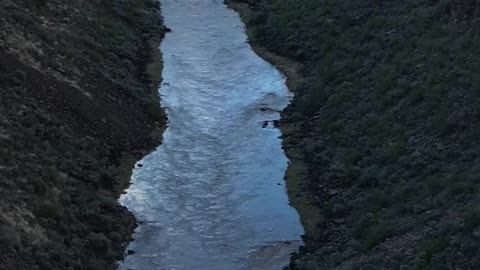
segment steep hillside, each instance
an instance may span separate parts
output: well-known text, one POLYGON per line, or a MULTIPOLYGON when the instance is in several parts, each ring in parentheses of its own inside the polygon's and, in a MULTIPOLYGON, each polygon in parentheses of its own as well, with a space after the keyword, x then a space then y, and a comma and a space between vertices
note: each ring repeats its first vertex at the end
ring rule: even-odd
POLYGON ((135 222, 131 214, 117 203, 118 196, 128 184, 130 171, 134 161, 159 144, 165 117, 159 106, 157 90, 161 72, 161 61, 157 47, 166 29, 162 24, 157 4, 150 0, 81 1, 57 0, 1 0, 0 5, 0 248, 0 269, 20 270, 25 269, 114 269, 115 262, 122 257, 124 247, 130 238, 135 222))
POLYGON ((293 259, 291 269, 480 269, 480 61, 480 2, 473 0, 415 0, 393 1, 361 0, 236 0, 236 6, 244 17, 252 43, 300 63, 302 80, 295 79, 296 98, 284 114, 285 146, 290 156, 300 169, 289 173, 289 182, 294 184, 292 201, 300 212, 307 231, 305 247, 293 259))

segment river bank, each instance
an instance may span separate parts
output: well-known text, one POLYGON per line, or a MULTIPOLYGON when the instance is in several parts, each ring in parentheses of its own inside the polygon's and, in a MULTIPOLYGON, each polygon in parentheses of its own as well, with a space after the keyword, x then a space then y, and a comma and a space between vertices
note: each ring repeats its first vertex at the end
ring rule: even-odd
POLYGON ((119 205, 117 199, 129 183, 133 164, 160 144, 166 120, 159 104, 158 88, 162 66, 158 45, 167 30, 163 25, 157 3, 150 1, 109 2, 105 1, 90 2, 54 0, 50 1, 1 1, 0 56, 0 185, 0 239, 1 243, 0 268, 9 270, 36 269, 115 269, 136 226, 134 218, 126 208, 119 205))
MULTIPOLYGON (((300 122, 296 121, 292 116, 295 111, 290 105, 282 111, 279 127, 282 132, 282 144, 285 152, 290 161, 286 173, 285 178, 290 201, 291 205, 299 212, 303 226, 308 234, 315 235, 317 230, 316 225, 320 217, 317 213, 318 209, 309 194, 304 191, 305 188, 303 184, 307 173, 302 152, 298 142, 299 138, 300 122)), ((285 75, 287 87, 294 93, 294 98, 299 96, 304 79, 302 73, 303 68, 302 64, 293 60, 283 57, 268 50, 256 42, 252 42, 253 38, 250 28, 246 27, 246 31, 252 49, 262 58, 273 65, 285 75)), ((235 10, 240 16, 247 27, 249 21, 253 19, 253 12, 247 3, 243 3, 232 1, 226 1, 227 6, 235 10)))
MULTIPOLYGON (((286 150, 303 162, 302 192, 315 215, 299 209, 304 224, 314 219, 311 226, 307 225, 306 244, 292 260, 291 269, 478 269, 480 210, 478 205, 479 191, 477 171, 479 167, 478 126, 473 120, 479 108, 473 100, 477 100, 478 55, 478 8, 473 3, 449 1, 433 2, 377 3, 373 1, 329 1, 237 0, 237 8, 243 16, 252 43, 274 53, 301 63, 303 80, 290 107, 284 112, 284 123, 295 126, 291 144, 285 144, 286 150)), ((265 57, 266 53, 256 50, 265 57)))

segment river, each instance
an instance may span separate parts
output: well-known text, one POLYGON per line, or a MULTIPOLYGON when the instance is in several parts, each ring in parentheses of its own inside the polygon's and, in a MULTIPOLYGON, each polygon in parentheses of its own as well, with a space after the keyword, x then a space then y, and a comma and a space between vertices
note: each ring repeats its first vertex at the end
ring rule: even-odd
POLYGON ((280 131, 273 123, 280 118, 279 112, 287 106, 292 96, 285 85, 285 79, 281 73, 254 53, 247 42, 244 26, 237 13, 223 5, 223 0, 162 0, 162 13, 166 25, 173 30, 165 36, 161 46, 164 61, 163 82, 160 88, 162 104, 168 114, 169 125, 164 134, 163 144, 136 164, 132 178, 132 185, 119 200, 137 216, 139 225, 128 248, 134 252, 121 263, 119 269, 154 270, 193 269, 197 270, 262 269, 280 269, 288 263, 290 253, 296 250, 301 243, 300 237, 304 232, 297 213, 289 204, 284 181, 284 176, 288 161, 281 147, 280 131))

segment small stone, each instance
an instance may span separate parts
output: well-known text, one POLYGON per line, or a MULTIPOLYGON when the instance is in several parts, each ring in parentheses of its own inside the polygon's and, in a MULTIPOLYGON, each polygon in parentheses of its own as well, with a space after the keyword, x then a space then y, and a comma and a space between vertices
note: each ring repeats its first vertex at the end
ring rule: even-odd
POLYGON ((143 164, 138 163, 140 164, 136 165, 139 167, 143 167, 143 164))
POLYGON ((473 235, 474 237, 479 238, 480 238, 480 228, 478 228, 474 230, 473 235))
POLYGON ((333 220, 336 222, 334 223, 340 224, 344 224, 346 222, 345 219, 341 218, 333 220))
POLYGON ((135 253, 135 251, 130 249, 127 251, 128 256, 129 255, 131 255, 135 253))
POLYGON ((337 194, 340 193, 336 190, 332 189, 328 191, 328 194, 332 196, 337 194))

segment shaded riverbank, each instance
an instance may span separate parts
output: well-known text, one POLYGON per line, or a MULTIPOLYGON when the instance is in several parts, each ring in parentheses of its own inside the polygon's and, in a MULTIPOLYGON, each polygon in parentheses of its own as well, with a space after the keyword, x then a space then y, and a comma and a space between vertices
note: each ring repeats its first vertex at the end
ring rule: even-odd
POLYGON ((16 270, 29 269, 114 269, 136 225, 132 216, 116 199, 128 185, 133 162, 146 154, 161 142, 161 133, 165 123, 165 117, 159 106, 158 87, 161 62, 156 51, 165 30, 156 4, 152 1, 99 1, 91 2, 55 0, 33 1, 1 1, 0 54, 0 234, 0 268, 16 270))
MULTIPOLYGON (((304 185, 307 169, 305 164, 301 147, 298 142, 301 128, 299 122, 289 120, 294 111, 290 104, 282 112, 279 126, 282 132, 282 145, 290 162, 287 169, 285 177, 290 203, 299 213, 303 226, 309 235, 315 235, 317 232, 317 224, 321 218, 318 212, 318 206, 314 204, 310 194, 306 193, 304 185)), ((246 32, 252 47, 257 54, 280 70, 286 77, 286 83, 289 88, 297 97, 300 93, 304 80, 302 73, 303 65, 292 60, 274 53, 261 46, 258 42, 252 42, 253 35, 247 26, 246 32)), ((248 26, 248 22, 254 18, 254 14, 247 3, 242 3, 228 0, 224 2, 231 8, 237 11, 243 20, 248 26)))
POLYGON ((478 102, 479 32, 479 8, 476 2, 462 1, 408 1, 404 2, 342 1, 235 0, 241 5, 252 42, 303 64, 302 75, 304 79, 290 108, 285 111, 284 122, 296 129, 287 148, 294 149, 305 166, 301 188, 317 216, 302 213, 302 220, 315 221, 307 232, 306 245, 293 260, 291 269, 475 269, 479 267, 479 247, 478 234, 480 220, 478 172, 479 164, 479 128, 476 119, 479 109, 478 102))

